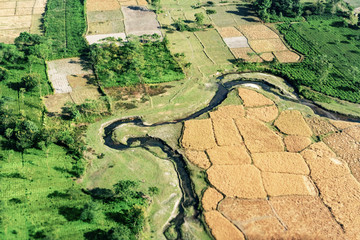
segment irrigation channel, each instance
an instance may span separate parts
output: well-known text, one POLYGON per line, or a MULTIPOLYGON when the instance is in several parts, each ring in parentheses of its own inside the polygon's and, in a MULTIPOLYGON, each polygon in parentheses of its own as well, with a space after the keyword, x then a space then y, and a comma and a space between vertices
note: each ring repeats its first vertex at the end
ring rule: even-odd
POLYGON ((112 134, 114 130, 121 125, 130 123, 142 127, 151 127, 169 124, 174 124, 196 118, 220 105, 227 97, 228 93, 234 88, 243 84, 255 84, 261 86, 264 90, 272 92, 284 100, 300 103, 308 106, 318 115, 332 119, 352 121, 359 121, 360 119, 351 118, 347 116, 326 110, 318 106, 311 101, 302 99, 300 99, 296 93, 284 93, 284 91, 276 86, 263 80, 236 80, 225 82, 221 82, 224 76, 217 78, 221 81, 217 82, 218 87, 216 93, 209 103, 208 106, 186 117, 169 122, 163 122, 150 125, 145 125, 140 117, 131 117, 114 121, 104 128, 104 144, 109 147, 120 151, 125 149, 132 148, 132 144, 136 142, 136 146, 149 151, 149 147, 160 147, 163 152, 167 154, 169 160, 173 162, 177 173, 182 193, 182 197, 179 206, 179 211, 176 217, 170 221, 167 227, 174 226, 178 236, 178 239, 182 239, 181 227, 185 220, 185 209, 192 206, 195 210, 192 217, 196 219, 199 215, 199 199, 193 189, 189 173, 187 169, 185 159, 179 151, 170 147, 166 142, 161 139, 149 136, 130 138, 127 141, 127 145, 119 143, 115 143, 112 138, 112 134), (278 91, 274 91, 275 87, 278 91))

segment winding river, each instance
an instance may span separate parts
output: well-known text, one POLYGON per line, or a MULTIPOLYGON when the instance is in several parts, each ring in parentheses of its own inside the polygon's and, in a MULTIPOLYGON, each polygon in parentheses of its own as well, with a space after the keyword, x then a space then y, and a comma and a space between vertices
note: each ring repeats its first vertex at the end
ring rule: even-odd
POLYGON ((127 141, 127 145, 119 143, 115 143, 112 138, 113 130, 123 124, 134 124, 141 127, 149 127, 170 124, 174 124, 196 118, 218 106, 226 99, 228 94, 233 88, 243 84, 255 84, 260 86, 265 90, 274 93, 282 99, 285 100, 303 104, 309 107, 318 115, 332 119, 352 121, 359 121, 359 119, 351 118, 347 116, 326 110, 318 106, 311 101, 302 99, 300 99, 296 93, 287 94, 280 88, 264 80, 259 79, 259 81, 247 80, 236 80, 225 82, 221 82, 224 76, 217 78, 220 80, 217 84, 217 89, 214 96, 206 107, 186 117, 169 122, 163 122, 150 125, 145 125, 140 117, 134 117, 118 120, 111 123, 104 128, 104 144, 109 147, 120 151, 131 148, 132 143, 138 142, 137 146, 149 151, 149 147, 160 147, 162 150, 174 164, 178 177, 182 193, 182 197, 179 206, 179 212, 175 218, 171 220, 169 226, 173 224, 178 235, 178 239, 182 239, 181 227, 185 220, 185 209, 188 207, 193 206, 195 210, 192 216, 194 218, 198 218, 200 212, 199 210, 199 199, 193 189, 189 173, 187 169, 185 159, 176 149, 172 149, 166 142, 161 139, 148 136, 144 137, 129 138, 127 141), (273 91, 274 88, 281 91, 273 91))

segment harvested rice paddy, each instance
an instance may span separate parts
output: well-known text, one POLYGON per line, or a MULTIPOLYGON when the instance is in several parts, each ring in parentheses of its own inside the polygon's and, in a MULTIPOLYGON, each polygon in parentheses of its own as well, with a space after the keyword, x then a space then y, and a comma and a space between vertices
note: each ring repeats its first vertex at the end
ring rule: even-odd
POLYGON ((0 2, 0 42, 7 43, 14 43, 15 38, 18 37, 21 32, 27 32, 41 34, 41 28, 40 30, 41 21, 38 20, 41 19, 41 15, 45 12, 46 1, 42 0, 38 0, 34 1, 4 1, 0 2))
MULTIPOLYGON (((238 93, 244 103, 234 111, 234 105, 219 108, 209 113, 210 119, 197 120, 206 122, 207 136, 215 136, 215 146, 213 140, 210 146, 203 146, 205 139, 196 138, 204 158, 211 163, 205 168, 210 186, 203 194, 202 199, 205 220, 215 239, 228 239, 228 231, 240 238, 255 239, 356 239, 360 232, 356 226, 360 221, 357 213, 360 209, 360 184, 357 179, 360 175, 360 167, 357 163, 360 158, 360 148, 358 144, 360 133, 360 128, 353 123, 328 121, 327 119, 314 116, 305 119, 299 111, 289 110, 279 111, 275 102, 253 90, 239 88, 238 93), (273 116, 267 120, 259 121, 262 110, 272 108, 273 116), (317 136, 326 136, 314 144, 311 138, 313 133, 317 136), (227 231, 220 231, 223 224, 227 231), (238 141, 239 135, 244 142, 238 141), (221 134, 221 138, 217 137, 217 132, 221 134), (340 133, 337 129, 344 129, 340 133)), ((187 124, 194 120, 185 122, 183 134, 189 136, 187 124)), ((192 148, 196 148, 194 141, 192 148)), ((200 126, 194 126, 194 130, 200 126)), ((189 148, 182 144, 185 149, 189 148)))

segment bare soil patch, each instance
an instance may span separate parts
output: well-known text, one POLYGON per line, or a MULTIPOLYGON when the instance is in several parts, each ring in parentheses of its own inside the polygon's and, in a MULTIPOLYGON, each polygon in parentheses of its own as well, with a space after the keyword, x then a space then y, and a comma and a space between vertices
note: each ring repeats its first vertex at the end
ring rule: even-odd
POLYGON ((207 224, 211 230, 211 232, 215 239, 220 240, 228 240, 230 239, 243 240, 245 239, 242 233, 229 221, 217 211, 204 212, 205 220, 207 224))
POLYGON ((279 130, 286 134, 293 135, 310 137, 312 136, 312 132, 299 111, 293 110, 287 110, 282 112, 274 124, 279 130))
POLYGON ((208 178, 211 184, 227 196, 233 197, 246 198, 265 198, 266 194, 263 187, 260 172, 257 168, 252 165, 214 165, 207 170, 208 178), (251 182, 251 184, 248 183, 251 182))
POLYGON ((246 107, 255 107, 268 105, 272 105, 275 103, 263 95, 255 91, 244 88, 238 88, 238 93, 241 99, 243 100, 245 108, 246 107))
POLYGON ((218 119, 212 119, 213 127, 216 141, 219 146, 225 146, 238 145, 242 143, 243 142, 239 132, 233 120, 234 119, 228 118, 224 119, 220 119, 216 118, 218 119))
POLYGON ((1 1, 0 4, 0 9, 13 9, 11 8, 15 9, 16 7, 16 1, 1 1))
POLYGON ((206 119, 204 120, 190 120, 185 122, 184 125, 184 131, 182 140, 182 144, 185 148, 189 149, 200 150, 204 150, 215 147, 216 145, 215 139, 212 127, 212 123, 211 119, 206 119))
POLYGON ((289 50, 284 50, 286 51, 276 51, 273 53, 278 60, 279 62, 284 63, 291 63, 298 62, 300 60, 300 56, 296 53, 289 50))
POLYGON ((314 186, 311 180, 307 176, 291 174, 283 173, 278 173, 262 172, 262 176, 265 189, 269 196, 275 196, 298 195, 309 195, 314 196, 317 194, 314 186))
MULTIPOLYGON (((28 28, 25 28, 23 29, 4 30, 0 30, 0 42, 6 43, 9 44, 13 44, 16 37, 18 37, 21 32, 25 32, 28 31, 28 28)), ((1 22, 1 18, 0 16, 0 20, 1 22)))
POLYGON ((264 39, 260 40, 251 40, 250 39, 249 44, 254 51, 258 53, 267 52, 285 51, 288 50, 286 46, 284 44, 280 39, 264 39))
POLYGON ((15 15, 15 9, 0 9, 0 16, 11 16, 15 15))
POLYGON ((216 210, 217 208, 218 203, 223 199, 223 195, 220 193, 215 189, 211 187, 209 187, 204 193, 202 199, 202 206, 205 211, 207 211, 216 210))
POLYGON ((218 108, 216 111, 210 112, 210 117, 215 120, 225 119, 229 119, 243 118, 245 115, 245 111, 243 106, 241 105, 230 105, 226 106, 223 106, 218 108))
POLYGON ((241 32, 239 32, 236 28, 232 27, 224 27, 222 28, 217 28, 217 30, 221 36, 222 38, 237 37, 243 36, 241 32))
POLYGON ((304 196, 290 196, 288 197, 276 197, 270 198, 270 202, 278 216, 284 223, 288 227, 288 231, 286 239, 345 239, 341 227, 336 222, 327 208, 320 200, 318 197, 304 196))
POLYGON ((278 39, 279 37, 276 33, 266 26, 262 24, 250 24, 248 25, 239 25, 238 27, 241 32, 250 40, 269 39, 278 39))
POLYGON ((248 239, 277 239, 272 237, 279 236, 279 233, 284 233, 285 229, 278 220, 275 215, 270 205, 267 200, 263 199, 249 200, 245 199, 231 198, 225 198, 219 205, 219 211, 225 216, 233 222, 237 227, 241 229, 247 238, 248 239))
POLYGON ((31 23, 31 15, 26 15, 28 16, 12 16, 0 17, 0 30, 5 30, 22 29, 27 28, 25 29, 30 29, 31 23))
POLYGON ((284 138, 284 141, 287 151, 292 152, 299 152, 301 151, 311 144, 312 142, 310 138, 302 136, 293 136, 289 135, 284 138))
POLYGON ((109 37, 117 39, 121 38, 122 40, 126 40, 126 34, 124 33, 111 33, 109 34, 103 34, 91 35, 87 35, 86 38, 87 41, 90 45, 96 43, 100 43, 104 42, 104 39, 109 38, 109 37))
POLYGON ((209 148, 206 152, 209 157, 212 164, 215 165, 236 165, 247 164, 251 164, 251 159, 244 145, 241 145, 237 146, 229 146, 217 147, 210 149, 209 148))
POLYGON ((203 169, 208 169, 211 165, 211 164, 207 156, 204 151, 199 151, 187 150, 185 153, 186 158, 192 163, 199 167, 203 169))
POLYGON ((256 153, 252 154, 253 161, 255 166, 259 168, 261 171, 279 173, 288 173, 308 175, 309 173, 309 169, 307 165, 301 155, 297 153, 281 152, 270 152, 266 153, 256 153))
POLYGON ((284 151, 284 146, 281 137, 277 135, 261 122, 257 120, 253 119, 237 119, 235 122, 240 132, 244 139, 245 144, 251 153, 262 152, 279 152, 284 151))
POLYGON ((274 121, 277 117, 279 113, 278 110, 278 108, 274 105, 270 106, 268 106, 256 108, 247 108, 246 111, 246 115, 248 118, 252 118, 257 119, 261 121, 268 122, 274 121))
POLYGON ((48 112, 55 113, 61 113, 62 109, 67 102, 73 102, 73 101, 69 93, 61 93, 59 94, 49 95, 44 98, 44 103, 48 112))
POLYGON ((314 116, 316 117, 306 118, 305 119, 305 120, 310 127, 314 134, 317 136, 323 135, 331 132, 335 132, 337 129, 331 124, 326 120, 323 118, 318 117, 314 116))

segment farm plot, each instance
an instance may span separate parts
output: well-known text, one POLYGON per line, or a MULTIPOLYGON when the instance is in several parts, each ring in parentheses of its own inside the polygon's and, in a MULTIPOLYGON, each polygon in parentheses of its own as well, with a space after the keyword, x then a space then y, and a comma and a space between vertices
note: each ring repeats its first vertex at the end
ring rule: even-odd
POLYGON ((125 39, 126 37, 125 32, 124 17, 122 13, 120 3, 116 0, 108 0, 104 1, 94 0, 90 0, 86 2, 87 6, 87 18, 88 26, 86 38, 89 44, 100 43, 102 39, 109 38, 109 37, 125 39))
POLYGON ((145 7, 137 6, 130 6, 126 7, 122 7, 122 11, 124 15, 125 23, 125 30, 127 35, 134 35, 139 36, 147 34, 149 35, 156 34, 162 36, 160 29, 160 25, 156 18, 156 14, 150 10, 145 7))
POLYGON ((21 32, 27 32, 41 34, 41 30, 40 27, 41 23, 40 19, 42 18, 41 14, 45 12, 46 0, 39 0, 33 1, 4 1, 0 2, 0 42, 9 43, 13 43, 16 37, 18 37, 21 32))
POLYGON ((79 104, 83 103, 87 99, 91 99, 98 100, 101 95, 95 85, 89 83, 89 82, 93 76, 92 70, 88 68, 88 66, 78 58, 71 58, 69 59, 64 59, 52 61, 48 62, 48 77, 51 82, 54 89, 54 95, 50 95, 44 98, 45 104, 49 112, 60 113, 66 102, 74 102, 75 104, 79 104))
POLYGON ((358 201, 360 194, 360 184, 357 180, 360 175, 360 168, 357 164, 360 154, 359 146, 357 142, 360 138, 360 127, 344 122, 333 122, 341 129, 346 128, 341 132, 333 133, 335 128, 325 119, 314 117, 305 121, 301 113, 294 110, 284 110, 277 116, 278 109, 274 102, 257 92, 240 88, 238 92, 245 106, 227 106, 210 113, 210 119, 197 120, 195 126, 193 120, 185 122, 184 135, 188 139, 196 139, 191 146, 183 142, 183 146, 186 150, 197 149, 195 160, 201 159, 207 163, 205 168, 210 186, 203 194, 202 201, 205 219, 215 239, 225 239, 227 233, 221 231, 220 221, 234 235, 248 239, 324 239, 355 239, 359 232, 356 226, 360 220, 356 214, 360 209, 358 201), (264 123, 256 120, 261 111, 269 108, 273 109, 275 122, 264 123), (311 144, 312 131, 307 123, 317 125, 313 128, 316 135, 330 134, 325 137, 323 142, 311 144), (226 222, 216 216, 225 216, 226 222), (204 145, 210 138, 213 143, 204 145), (239 141, 239 134, 244 141, 239 141), (234 121, 238 129, 234 129, 234 121), (286 134, 281 134, 279 130, 286 134))

